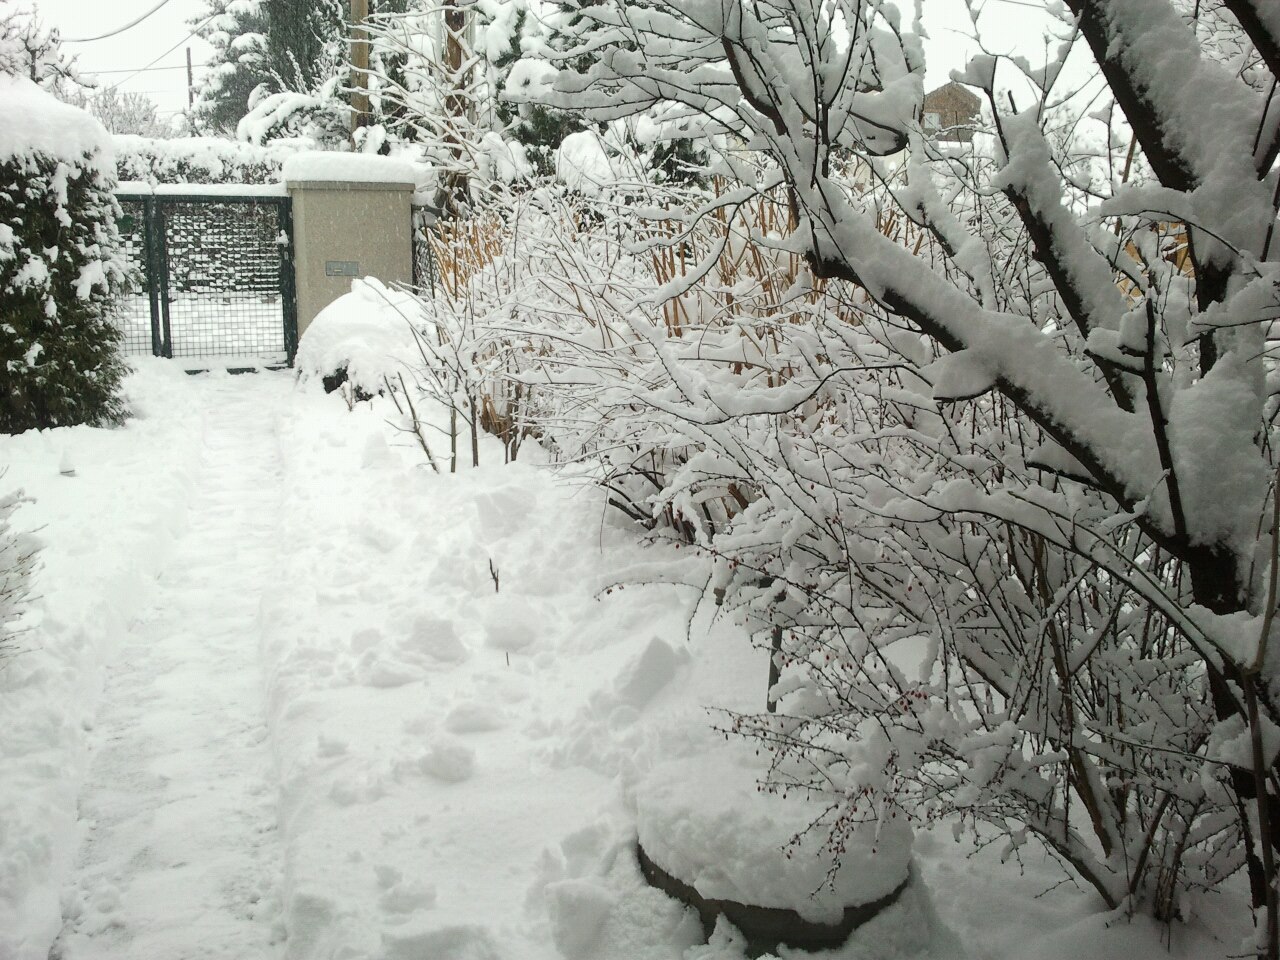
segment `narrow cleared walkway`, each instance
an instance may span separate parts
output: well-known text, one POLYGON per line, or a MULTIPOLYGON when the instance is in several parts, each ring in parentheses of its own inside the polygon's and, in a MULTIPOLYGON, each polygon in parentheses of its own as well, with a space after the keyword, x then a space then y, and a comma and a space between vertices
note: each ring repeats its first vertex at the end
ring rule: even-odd
MULTIPOLYGON (((286 374, 211 379, 204 423, 191 425, 203 434, 203 459, 191 492, 189 513, 146 610, 110 656, 93 757, 80 804, 84 833, 77 880, 64 901, 65 926, 50 960, 269 960, 281 953, 278 896, 281 859, 276 831, 277 801, 263 709, 260 655, 262 598, 278 579, 279 452, 275 413, 291 382, 286 374)), ((145 501, 146 489, 119 492, 145 501)))

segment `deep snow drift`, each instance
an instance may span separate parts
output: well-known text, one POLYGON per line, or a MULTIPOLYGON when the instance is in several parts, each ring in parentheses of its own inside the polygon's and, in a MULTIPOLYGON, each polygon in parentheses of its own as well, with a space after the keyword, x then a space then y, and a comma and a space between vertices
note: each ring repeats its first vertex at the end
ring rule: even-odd
MULTIPOLYGON (((295 958, 299 960, 740 960, 737 936, 723 925, 707 945, 691 912, 643 884, 636 861, 637 800, 661 805, 650 826, 664 822, 662 765, 723 748, 706 707, 760 708, 768 663, 737 628, 674 586, 602 590, 665 554, 645 547, 593 489, 562 482, 534 462, 503 466, 500 447, 482 444, 480 469, 434 475, 413 440, 395 430, 389 401, 347 405, 288 374, 186 376, 164 361, 143 361, 128 388, 137 417, 119 430, 68 429, 0 438, 3 484, 35 497, 14 519, 38 531, 45 550, 21 651, 0 668, 0 959, 25 960, 76 958, 295 958)), ((1246 917, 1216 914, 1218 901, 1188 905, 1214 925, 1171 928, 1099 914, 1094 896, 1067 884, 1040 898, 1062 875, 1033 851, 1020 866, 941 831, 915 837, 916 886, 833 958, 1215 958, 1236 952, 1246 917)))

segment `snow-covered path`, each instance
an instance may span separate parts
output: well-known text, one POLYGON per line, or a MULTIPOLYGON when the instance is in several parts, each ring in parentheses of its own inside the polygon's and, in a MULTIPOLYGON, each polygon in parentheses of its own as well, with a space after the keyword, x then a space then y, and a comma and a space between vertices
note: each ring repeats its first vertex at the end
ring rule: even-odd
POLYGON ((195 474, 185 532, 175 545, 146 608, 112 658, 94 739, 96 748, 80 803, 85 836, 66 927, 51 956, 70 960, 132 960, 272 958, 280 859, 276 827, 276 793, 263 707, 260 659, 262 602, 279 569, 280 458, 275 413, 290 384, 285 376, 223 380, 207 395, 206 420, 191 427, 202 431, 202 460, 195 474))

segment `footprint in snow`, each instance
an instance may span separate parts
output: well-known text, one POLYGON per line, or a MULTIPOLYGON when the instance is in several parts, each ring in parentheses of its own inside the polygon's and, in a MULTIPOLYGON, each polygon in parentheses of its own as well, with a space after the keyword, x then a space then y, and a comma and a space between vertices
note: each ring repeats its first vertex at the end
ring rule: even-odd
POLYGON ((418 767, 421 772, 435 779, 445 782, 454 783, 467 780, 473 776, 475 767, 475 752, 471 747, 456 741, 443 740, 434 744, 418 759, 418 767))
POLYGON ((488 732, 499 729, 505 724, 505 719, 501 712, 491 705, 477 702, 470 702, 457 705, 444 718, 444 728, 453 734, 462 734, 488 732))
POLYGON ((406 914, 434 907, 437 899, 437 891, 433 884, 412 880, 406 881, 400 870, 387 866, 379 866, 375 868, 381 892, 378 905, 387 913, 406 914))

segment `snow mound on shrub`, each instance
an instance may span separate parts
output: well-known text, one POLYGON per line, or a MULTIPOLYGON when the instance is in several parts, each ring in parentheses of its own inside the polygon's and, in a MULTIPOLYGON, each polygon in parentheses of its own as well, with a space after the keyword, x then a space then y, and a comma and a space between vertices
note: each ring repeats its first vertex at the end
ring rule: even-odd
POLYGON ((288 157, 315 146, 310 140, 275 140, 263 145, 252 144, 215 137, 187 137, 160 139, 131 135, 114 135, 113 141, 120 180, 155 184, 264 184, 279 181, 282 166, 288 157))
POLYGON ((570 189, 589 196, 597 196, 618 179, 610 161, 607 150, 600 136, 593 131, 582 131, 566 136, 558 149, 556 157, 556 178, 570 189))
POLYGON ((899 820, 869 827, 848 837, 835 876, 828 877, 832 858, 822 847, 828 835, 825 827, 808 828, 825 810, 828 804, 793 794, 787 797, 760 792, 756 785, 766 772, 761 760, 745 749, 728 745, 713 752, 657 764, 638 787, 636 795, 639 843, 651 860, 666 872, 694 887, 703 897, 794 911, 807 921, 828 924, 840 923, 845 908, 873 902, 895 891, 908 877, 912 843, 911 829, 899 820))
POLYGON ((420 357, 413 330, 422 313, 418 302, 409 294, 388 288, 374 277, 354 280, 352 290, 324 308, 307 327, 300 341, 296 361, 300 379, 325 378, 343 371, 354 389, 373 395, 384 389, 384 377, 394 382, 405 366, 420 357))
POLYGON ((93 169, 105 176, 114 177, 115 164, 111 137, 100 123, 85 111, 61 102, 27 78, 0 73, 0 162, 18 158, 41 156, 62 160, 81 168, 87 161, 93 169))

